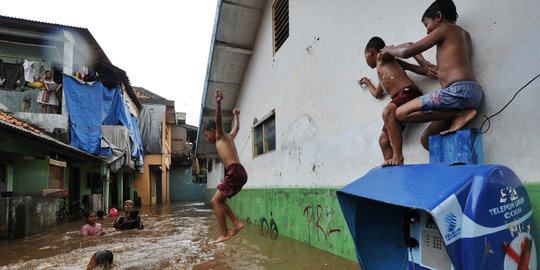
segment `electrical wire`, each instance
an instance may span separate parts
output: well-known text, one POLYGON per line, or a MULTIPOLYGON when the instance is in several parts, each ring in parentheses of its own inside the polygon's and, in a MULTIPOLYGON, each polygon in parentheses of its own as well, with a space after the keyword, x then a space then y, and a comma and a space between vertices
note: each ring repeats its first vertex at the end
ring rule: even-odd
POLYGON ((486 130, 481 132, 481 134, 483 134, 487 132, 490 128, 491 125, 490 120, 492 118, 500 113, 507 108, 510 104, 516 97, 519 93, 531 83, 539 77, 540 77, 540 74, 538 74, 532 79, 517 91, 511 99, 504 105, 502 109, 488 117, 485 115, 482 116, 486 119, 482 122, 482 123, 479 129, 482 130, 483 130, 484 125, 487 121, 488 125, 488 126, 486 130))

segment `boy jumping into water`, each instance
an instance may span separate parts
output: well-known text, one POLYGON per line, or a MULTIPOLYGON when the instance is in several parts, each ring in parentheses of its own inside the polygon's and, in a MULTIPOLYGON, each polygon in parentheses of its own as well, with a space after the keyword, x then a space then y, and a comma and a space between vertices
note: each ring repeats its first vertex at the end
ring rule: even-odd
POLYGON ((450 0, 437 0, 426 10, 422 17, 422 21, 427 29, 427 36, 417 42, 385 47, 381 51, 382 55, 390 55, 402 58, 407 58, 418 54, 436 45, 437 51, 436 57, 437 61, 437 76, 442 89, 415 99, 396 109, 396 118, 403 123, 416 123, 434 121, 428 127, 422 136, 422 143, 427 150, 429 136, 438 133, 442 135, 459 130, 476 115, 483 103, 484 95, 481 85, 477 83, 472 70, 472 46, 470 34, 466 30, 455 24, 458 16, 454 3, 450 0), (444 122, 436 120, 450 120, 453 122, 448 129, 444 122))
POLYGON ((237 135, 239 128, 239 110, 235 108, 232 113, 235 115, 235 127, 228 135, 224 132, 222 127, 221 106, 221 102, 223 98, 223 94, 221 89, 216 89, 216 120, 210 122, 205 125, 203 132, 208 141, 216 144, 216 148, 222 162, 226 169, 226 173, 224 181, 217 186, 217 190, 211 201, 220 227, 221 235, 213 243, 219 243, 228 240, 235 235, 242 229, 244 225, 235 215, 230 207, 226 202, 226 198, 230 198, 238 193, 247 181, 247 174, 244 168, 240 163, 236 148, 233 139, 237 135), (225 214, 233 221, 233 228, 231 232, 228 231, 225 214))
MULTIPOLYGON (((378 37, 372 37, 367 44, 364 52, 367 64, 372 68, 376 68, 379 80, 379 83, 376 88, 367 77, 363 77, 358 83, 368 85, 371 94, 377 99, 383 97, 383 91, 387 92, 392 99, 385 108, 382 115, 384 121, 384 125, 379 139, 379 143, 383 154, 384 162, 381 166, 390 166, 403 164, 404 160, 402 152, 402 130, 404 126, 396 120, 395 112, 398 107, 422 95, 422 93, 405 73, 404 69, 410 70, 418 74, 427 75, 427 70, 422 67, 405 62, 388 55, 384 57, 379 53, 381 49, 385 47, 384 41, 378 37)), ((424 61, 423 56, 419 55, 414 58, 419 62, 424 61)))

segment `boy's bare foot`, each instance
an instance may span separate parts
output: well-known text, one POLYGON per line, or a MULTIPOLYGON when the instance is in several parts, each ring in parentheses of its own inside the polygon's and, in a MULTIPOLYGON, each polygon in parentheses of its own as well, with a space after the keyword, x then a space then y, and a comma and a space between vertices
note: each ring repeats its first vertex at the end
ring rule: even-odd
POLYGON ((231 233, 231 237, 236 235, 239 231, 243 229, 244 225, 242 222, 239 221, 233 225, 233 228, 231 233))
POLYGON ((225 234, 227 235, 220 235, 214 242, 213 240, 213 244, 221 243, 222 242, 229 240, 232 236, 232 234, 230 233, 225 234))
POLYGON ((448 130, 440 132, 440 135, 445 135, 449 133, 454 132, 458 130, 463 127, 466 123, 473 119, 476 115, 476 110, 474 109, 469 109, 463 111, 456 116, 453 121, 452 124, 448 130))
POLYGON ((381 165, 382 167, 391 166, 399 165, 403 165, 404 159, 403 157, 393 157, 387 160, 382 164, 381 165))

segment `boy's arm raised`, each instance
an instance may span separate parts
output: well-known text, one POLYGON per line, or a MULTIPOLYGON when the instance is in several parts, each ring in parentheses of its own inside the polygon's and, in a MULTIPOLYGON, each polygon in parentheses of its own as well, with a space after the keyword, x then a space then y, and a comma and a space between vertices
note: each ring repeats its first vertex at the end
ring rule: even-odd
POLYGON ((233 113, 235 117, 235 126, 231 132, 229 134, 233 139, 235 138, 239 130, 239 118, 240 110, 238 108, 234 108, 233 111, 233 113))
POLYGON ((224 134, 222 126, 221 106, 221 102, 223 98, 222 90, 220 89, 216 89, 216 95, 215 93, 216 101, 216 121, 215 119, 216 125, 216 134, 219 138, 219 136, 223 136, 224 134))

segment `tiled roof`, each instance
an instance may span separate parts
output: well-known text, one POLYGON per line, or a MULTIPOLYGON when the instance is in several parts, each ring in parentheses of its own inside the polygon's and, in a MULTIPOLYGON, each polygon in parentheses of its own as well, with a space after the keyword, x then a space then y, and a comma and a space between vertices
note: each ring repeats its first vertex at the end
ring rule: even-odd
POLYGON ((168 100, 165 98, 157 94, 142 87, 132 86, 133 90, 139 93, 135 93, 141 101, 141 103, 152 104, 161 104, 174 108, 174 101, 172 100, 168 100))
POLYGON ((136 98, 143 99, 151 99, 153 98, 139 91, 135 90, 134 89, 135 95, 138 97, 136 98))
POLYGON ((0 112, 0 121, 2 121, 28 130, 38 134, 43 136, 43 132, 33 127, 27 123, 19 120, 8 114, 1 111, 0 112))
POLYGON ((105 161, 101 156, 95 155, 89 153, 71 146, 61 141, 55 139, 51 137, 39 130, 33 127, 27 123, 19 120, 15 118, 7 113, 0 111, 0 129, 6 129, 17 132, 19 134, 25 136, 29 135, 36 140, 55 147, 60 147, 57 149, 67 150, 70 155, 74 154, 79 157, 83 156, 99 161, 105 161))

